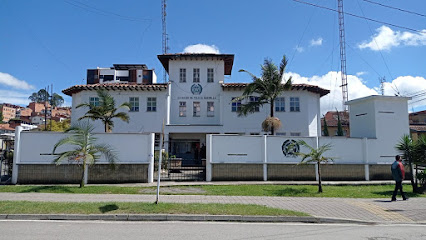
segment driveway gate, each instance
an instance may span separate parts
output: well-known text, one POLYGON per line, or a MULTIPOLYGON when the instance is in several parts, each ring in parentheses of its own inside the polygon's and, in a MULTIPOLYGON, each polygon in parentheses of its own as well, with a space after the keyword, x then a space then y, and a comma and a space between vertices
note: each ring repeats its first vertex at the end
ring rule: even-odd
MULTIPOLYGON (((206 173, 205 160, 184 159, 178 158, 170 158, 165 160, 162 164, 161 173, 161 177, 160 175, 162 181, 206 181, 206 173)), ((158 178, 158 163, 155 167, 156 172, 154 180, 156 181, 158 178)))

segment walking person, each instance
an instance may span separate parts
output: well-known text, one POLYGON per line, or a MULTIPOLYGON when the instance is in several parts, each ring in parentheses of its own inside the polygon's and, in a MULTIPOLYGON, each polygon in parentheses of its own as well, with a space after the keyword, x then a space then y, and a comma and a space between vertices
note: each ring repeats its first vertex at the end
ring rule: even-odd
POLYGON ((404 192, 403 193, 402 181, 404 180, 405 176, 405 172, 404 167, 402 163, 401 157, 398 155, 396 155, 395 158, 395 162, 391 165, 391 169, 393 178, 395 181, 395 188, 392 197, 391 201, 396 201, 396 197, 398 190, 399 189, 401 193, 403 200, 407 200, 407 199, 404 192))

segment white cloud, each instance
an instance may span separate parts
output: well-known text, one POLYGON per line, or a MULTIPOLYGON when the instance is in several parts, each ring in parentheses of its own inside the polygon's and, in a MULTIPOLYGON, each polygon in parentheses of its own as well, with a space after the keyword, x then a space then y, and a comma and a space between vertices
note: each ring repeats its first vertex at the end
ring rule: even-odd
POLYGON ((361 72, 357 72, 356 74, 357 76, 361 76, 366 74, 369 72, 362 71, 361 72))
MULTIPOLYGON (((335 111, 336 107, 340 112, 343 108, 342 101, 341 76, 341 72, 331 71, 324 75, 318 76, 304 77, 297 73, 289 72, 285 74, 285 79, 292 76, 293 83, 302 83, 314 85, 330 90, 329 94, 322 97, 320 101, 321 107, 321 115, 325 114, 328 111, 335 111)), ((409 109, 422 107, 426 109, 426 78, 422 77, 406 76, 399 76, 391 82, 384 82, 384 95, 394 96, 397 95, 403 96, 414 97, 409 103, 409 109)), ((363 79, 354 75, 347 75, 349 100, 351 100, 371 95, 379 95, 379 87, 368 88, 363 79)))
POLYGON ((297 46, 296 45, 295 50, 300 53, 304 51, 304 48, 302 47, 297 46))
POLYGON ((18 89, 22 89, 27 90, 34 89, 34 86, 33 86, 22 80, 20 80, 7 73, 4 73, 0 72, 0 84, 2 84, 18 89))
MULTIPOLYGON (((321 107, 321 114, 324 114, 328 111, 333 111, 337 108, 339 111, 343 109, 342 101, 343 101, 342 95, 341 84, 341 76, 340 72, 331 71, 326 74, 321 76, 304 77, 296 73, 290 72, 286 74, 286 79, 290 76, 292 76, 293 83, 302 83, 314 85, 318 86, 322 88, 330 90, 330 93, 327 95, 322 97, 320 101, 321 107)), ((378 93, 373 89, 368 88, 363 82, 361 78, 353 75, 347 75, 349 100, 366 96, 371 95, 377 95, 378 93)))
POLYGON ((389 50, 394 47, 402 45, 409 46, 422 46, 426 45, 426 30, 424 30, 420 33, 402 32, 398 31, 394 31, 390 28, 386 26, 381 26, 380 28, 376 29, 377 33, 373 36, 369 42, 365 41, 358 45, 359 49, 369 48, 374 51, 383 50, 389 50))
POLYGON ((28 98, 31 94, 30 92, 23 92, 13 91, 2 89, 0 89, 0 103, 9 103, 17 105, 28 105, 30 101, 28 98))
POLYGON ((186 53, 208 53, 219 54, 220 52, 218 48, 214 45, 196 44, 194 45, 190 45, 186 47, 185 48, 183 52, 186 53))
POLYGON ((312 39, 310 42, 310 46, 321 46, 323 41, 324 40, 320 37, 317 39, 312 39))

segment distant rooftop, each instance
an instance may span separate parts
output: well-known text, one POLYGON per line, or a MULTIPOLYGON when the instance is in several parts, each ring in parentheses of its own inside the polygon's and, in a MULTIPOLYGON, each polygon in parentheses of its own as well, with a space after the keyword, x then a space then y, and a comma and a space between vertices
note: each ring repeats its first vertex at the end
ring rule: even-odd
POLYGON ((113 64, 113 68, 117 70, 125 70, 136 69, 140 69, 147 70, 148 69, 147 65, 143 64, 113 64))

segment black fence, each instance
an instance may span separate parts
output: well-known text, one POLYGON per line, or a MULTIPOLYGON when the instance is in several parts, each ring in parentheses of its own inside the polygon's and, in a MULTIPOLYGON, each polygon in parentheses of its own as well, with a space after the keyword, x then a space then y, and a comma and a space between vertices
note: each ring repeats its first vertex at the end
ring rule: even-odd
MULTIPOLYGON (((168 159, 164 159, 162 163, 161 171, 161 181, 206 181, 206 173, 205 160, 184 159, 176 158, 170 158, 168 159)), ((158 164, 156 164, 155 169, 155 182, 158 178, 158 164)))

